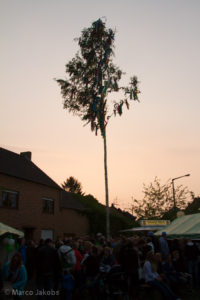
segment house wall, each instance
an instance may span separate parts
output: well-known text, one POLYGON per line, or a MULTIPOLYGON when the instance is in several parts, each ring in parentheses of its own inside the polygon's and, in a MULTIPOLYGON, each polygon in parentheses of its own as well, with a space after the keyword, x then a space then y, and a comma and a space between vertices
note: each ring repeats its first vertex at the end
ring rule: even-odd
POLYGON ((0 222, 4 223, 17 229, 24 231, 24 228, 34 228, 33 233, 33 238, 38 241, 41 237, 41 231, 46 229, 53 230, 54 235, 53 236, 55 240, 58 236, 63 237, 65 233, 73 233, 76 235, 82 235, 87 234, 89 226, 87 218, 76 211, 68 209, 60 210, 60 190, 43 185, 1 174, 0 175, 0 188, 19 192, 18 209, 0 208, 0 222), (54 199, 54 214, 42 213, 42 198, 44 197, 54 199))
POLYGON ((66 209, 61 209, 59 213, 60 217, 60 219, 58 223, 58 232, 63 232, 64 235, 69 236, 74 233, 79 236, 82 236, 87 234, 89 230, 89 223, 87 217, 81 214, 81 212, 70 209, 68 209, 64 208, 66 209))

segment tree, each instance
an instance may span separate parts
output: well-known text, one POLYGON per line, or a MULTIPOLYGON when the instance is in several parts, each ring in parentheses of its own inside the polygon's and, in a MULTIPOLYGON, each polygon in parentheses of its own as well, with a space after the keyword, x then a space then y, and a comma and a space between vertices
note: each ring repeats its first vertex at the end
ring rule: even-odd
POLYGON ((189 204, 186 208, 185 211, 186 214, 195 214, 200 212, 200 196, 196 197, 195 196, 193 193, 192 197, 193 195, 193 201, 190 203, 189 204))
POLYGON ((118 199, 119 198, 115 197, 111 205, 111 206, 118 207, 119 207, 118 199))
MULTIPOLYGON (((171 180, 168 180, 165 184, 161 184, 160 179, 155 177, 154 181, 148 185, 143 184, 143 192, 144 196, 143 199, 139 200, 132 198, 132 202, 130 210, 139 218, 146 219, 159 219, 169 211, 172 210, 174 204, 173 201, 173 195, 171 183, 171 180)), ((191 198, 191 193, 188 188, 181 185, 176 186, 176 194, 177 208, 182 209, 186 207, 188 203, 191 199, 188 200, 188 198, 191 198)))
MULTIPOLYGON (((106 234, 106 214, 105 205, 102 204, 96 199, 91 195, 75 195, 75 198, 83 204, 84 208, 83 212, 81 213, 86 215, 90 225, 90 229, 89 233, 91 234, 95 234, 96 235, 100 231, 103 235, 106 234)), ((119 235, 119 231, 125 229, 137 226, 138 225, 135 220, 135 218, 126 212, 121 210, 111 206, 110 210, 111 232, 112 236, 119 235)))
POLYGON ((62 184, 61 185, 64 190, 69 192, 79 194, 83 194, 82 191, 82 186, 80 182, 75 178, 71 176, 72 177, 70 177, 62 184))
POLYGON ((105 22, 99 19, 92 23, 91 27, 83 29, 81 37, 77 39, 80 50, 71 61, 66 64, 66 72, 68 76, 66 80, 60 79, 56 79, 61 88, 61 93, 64 100, 64 108, 78 116, 84 121, 91 126, 91 130, 97 134, 100 130, 104 144, 104 160, 105 182, 106 208, 107 239, 109 236, 110 229, 109 220, 109 200, 108 185, 107 162, 106 128, 110 117, 117 114, 122 115, 124 104, 129 110, 129 100, 138 100, 138 82, 137 77, 132 77, 128 87, 119 86, 119 82, 123 74, 121 70, 115 65, 114 65, 112 60, 114 52, 113 53, 115 33, 111 28, 106 29, 105 22), (121 91, 120 101, 113 101, 111 111, 109 111, 108 101, 110 93, 121 91))

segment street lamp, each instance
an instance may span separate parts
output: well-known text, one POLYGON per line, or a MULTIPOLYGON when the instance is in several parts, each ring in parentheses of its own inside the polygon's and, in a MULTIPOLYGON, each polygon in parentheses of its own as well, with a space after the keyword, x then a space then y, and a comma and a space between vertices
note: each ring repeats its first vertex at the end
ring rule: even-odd
POLYGON ((172 187, 173 195, 174 207, 174 211, 176 209, 176 205, 175 192, 174 181, 181 178, 190 176, 190 174, 185 174, 187 175, 180 176, 172 179, 172 187))

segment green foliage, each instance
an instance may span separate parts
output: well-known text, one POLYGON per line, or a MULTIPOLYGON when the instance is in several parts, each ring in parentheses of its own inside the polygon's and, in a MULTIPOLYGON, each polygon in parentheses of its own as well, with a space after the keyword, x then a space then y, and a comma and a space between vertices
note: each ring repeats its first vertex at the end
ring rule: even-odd
POLYGON ((71 61, 66 64, 67 79, 56 79, 61 88, 61 93, 64 100, 64 108, 76 115, 80 116, 86 124, 90 123, 92 131, 98 132, 99 129, 104 137, 105 132, 105 128, 111 115, 118 113, 120 116, 122 113, 122 107, 124 104, 129 108, 128 99, 133 100, 138 100, 138 82, 137 77, 132 77, 129 86, 125 87, 120 87, 119 85, 123 72, 112 61, 114 53, 113 50, 114 46, 115 32, 109 28, 107 30, 105 23, 100 19, 92 23, 91 27, 83 29, 81 37, 77 39, 80 50, 71 61), (118 92, 120 89, 123 93, 123 99, 118 103, 115 101, 110 115, 107 104, 108 98, 108 94, 112 92, 118 92))
MULTIPOLYGON (((168 212, 169 212, 167 216, 172 219, 174 218, 175 212, 170 212, 172 209, 174 204, 173 199, 173 195, 171 182, 169 179, 166 184, 161 184, 160 180, 156 176, 154 181, 148 185, 144 184, 143 189, 144 198, 140 200, 134 199, 132 203, 131 208, 135 215, 140 219, 159 219, 163 217, 168 212)), ((190 199, 191 193, 186 186, 185 188, 181 185, 175 187, 176 203, 178 209, 184 209, 188 202, 188 196, 190 199)))
MULTIPOLYGON (((105 206, 98 202, 99 201, 92 196, 93 195, 88 195, 84 196, 76 195, 78 199, 84 206, 85 207, 84 214, 88 217, 90 225, 90 234, 95 234, 98 232, 102 232, 104 235, 106 232, 106 215, 105 206)), ((125 215, 123 215, 123 212, 113 207, 111 208, 110 209, 110 219, 111 235, 114 235, 119 234, 119 231, 125 229, 130 228, 135 226, 135 219, 133 218, 128 217, 125 215)))
POLYGON ((189 204, 186 208, 185 210, 185 214, 191 214, 200 213, 200 197, 194 197, 194 195, 192 195, 193 197, 193 201, 190 203, 189 204))
POLYGON ((65 191, 77 194, 83 194, 82 191, 82 186, 80 182, 75 178, 71 176, 72 177, 69 177, 66 181, 65 180, 63 184, 61 184, 62 187, 65 191))
POLYGON ((180 209, 176 207, 177 208, 172 207, 172 208, 165 212, 164 213, 162 216, 162 219, 167 220, 173 221, 174 220, 177 218, 177 214, 180 210, 180 209))
MULTIPOLYGON (((136 76, 132 77, 128 86, 120 86, 119 83, 123 74, 122 70, 113 63, 115 32, 111 29, 106 27, 105 22, 99 19, 92 23, 91 27, 83 29, 81 37, 77 39, 80 50, 71 61, 66 64, 66 69, 67 79, 58 79, 56 80, 60 87, 62 96, 64 100, 64 108, 75 115, 79 116, 85 123, 85 125, 90 124, 91 128, 96 134, 100 131, 104 141, 104 158, 105 180, 105 189, 107 213, 106 221, 107 225, 107 238, 109 235, 109 214, 108 205, 109 201, 108 192, 107 167, 106 125, 112 116, 117 114, 122 115, 124 104, 129 110, 129 100, 138 100, 138 81, 136 76), (119 100, 114 100, 109 111, 108 96, 113 92, 120 92, 121 92, 119 100)), ((98 210, 99 216, 104 220, 99 207, 98 210)), ((97 217, 91 216, 91 220, 97 217)), ((96 224, 96 218, 93 223, 96 224)))
POLYGON ((135 220, 135 219, 132 215, 127 212, 113 206, 111 206, 110 209, 111 221, 111 225, 112 233, 119 233, 119 230, 129 229, 130 228, 138 226, 138 225, 135 220))

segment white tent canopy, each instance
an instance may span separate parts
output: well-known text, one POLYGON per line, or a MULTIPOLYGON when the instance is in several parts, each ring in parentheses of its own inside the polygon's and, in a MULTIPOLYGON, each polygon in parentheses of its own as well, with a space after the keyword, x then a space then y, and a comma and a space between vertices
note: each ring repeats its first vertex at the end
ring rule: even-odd
POLYGON ((148 231, 157 231, 161 229, 165 228, 165 226, 142 226, 138 227, 134 227, 129 229, 119 231, 122 232, 133 232, 148 231))
POLYGON ((14 235, 20 237, 24 237, 24 233, 23 232, 16 229, 0 222, 0 237, 6 234, 9 234, 14 235))
POLYGON ((161 230, 156 232, 155 235, 157 236, 161 235, 163 231, 165 231, 167 235, 168 238, 186 238, 195 239, 195 238, 199 239, 200 237, 200 213, 195 214, 182 216, 176 219, 169 225, 164 228, 164 230, 161 230))

